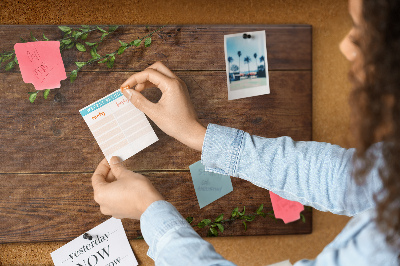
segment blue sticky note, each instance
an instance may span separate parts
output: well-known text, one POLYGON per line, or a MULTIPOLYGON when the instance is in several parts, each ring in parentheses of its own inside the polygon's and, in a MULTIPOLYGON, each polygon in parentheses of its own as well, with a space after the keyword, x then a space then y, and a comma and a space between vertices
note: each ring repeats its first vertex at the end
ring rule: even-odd
POLYGON ((189 166, 192 178, 193 183, 198 201, 201 208, 224 196, 233 190, 230 176, 223 175, 215 173, 205 171, 204 165, 202 165, 201 161, 199 161, 189 166))

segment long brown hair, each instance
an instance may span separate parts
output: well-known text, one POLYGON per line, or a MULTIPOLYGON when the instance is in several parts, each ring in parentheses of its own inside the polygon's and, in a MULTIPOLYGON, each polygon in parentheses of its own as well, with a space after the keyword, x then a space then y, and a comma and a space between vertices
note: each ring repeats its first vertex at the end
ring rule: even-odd
POLYGON ((350 98, 350 102, 355 119, 354 123, 357 150, 355 160, 362 162, 354 171, 355 180, 360 184, 364 181, 367 175, 374 166, 376 158, 366 151, 377 141, 382 141, 382 157, 385 165, 378 170, 384 188, 373 198, 376 203, 377 214, 376 222, 380 230, 386 237, 386 242, 396 250, 400 250, 400 18, 400 0, 363 0, 362 9, 362 21, 361 38, 355 41, 362 54, 362 63, 360 67, 364 73, 363 79, 359 79, 354 69, 349 73, 354 89, 350 98))

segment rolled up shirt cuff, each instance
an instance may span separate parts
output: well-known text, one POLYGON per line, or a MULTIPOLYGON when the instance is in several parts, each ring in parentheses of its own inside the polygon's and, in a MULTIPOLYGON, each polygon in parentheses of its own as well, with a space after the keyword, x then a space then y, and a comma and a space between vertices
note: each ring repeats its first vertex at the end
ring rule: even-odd
POLYGON ((207 127, 202 149, 201 161, 204 166, 206 171, 237 177, 237 171, 239 163, 240 154, 242 150, 243 146, 244 131, 236 129, 213 124, 209 123, 207 127))

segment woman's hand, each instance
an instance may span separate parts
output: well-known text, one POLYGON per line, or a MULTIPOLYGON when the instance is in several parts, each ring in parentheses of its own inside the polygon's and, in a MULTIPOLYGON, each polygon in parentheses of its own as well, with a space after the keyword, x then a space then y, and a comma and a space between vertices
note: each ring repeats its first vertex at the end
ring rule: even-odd
POLYGON ((111 157, 110 166, 105 158, 100 162, 92 177, 92 184, 94 191, 94 199, 100 206, 100 210, 103 214, 112 216, 120 219, 124 218, 139 219, 143 213, 153 202, 164 199, 145 176, 133 172, 125 168, 120 161, 118 157, 111 157))
POLYGON ((199 121, 194 108, 190 100, 187 88, 184 82, 173 73, 164 65, 160 62, 157 62, 144 71, 134 74, 123 83, 121 87, 121 91, 136 107, 147 115, 151 120, 155 122, 157 126, 167 134, 173 137, 184 144, 201 152, 206 129, 199 121), (156 103, 151 102, 143 96, 140 92, 151 87, 158 87, 162 93, 161 99, 156 103), (135 87, 135 89, 129 89, 135 87))

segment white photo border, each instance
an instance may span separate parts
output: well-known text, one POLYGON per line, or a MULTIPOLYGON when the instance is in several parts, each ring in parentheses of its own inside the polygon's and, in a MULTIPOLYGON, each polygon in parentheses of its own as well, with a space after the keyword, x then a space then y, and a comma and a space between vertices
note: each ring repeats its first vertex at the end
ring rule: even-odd
POLYGON ((228 100, 232 100, 250 97, 261 95, 270 94, 269 78, 268 67, 267 53, 266 42, 266 36, 265 29, 261 31, 246 32, 238 33, 234 34, 224 35, 224 50, 225 54, 226 72, 227 79, 228 95, 228 100), (264 44, 265 64, 266 80, 266 87, 264 86, 248 88, 232 91, 230 90, 229 71, 230 71, 229 67, 227 49, 227 38, 236 37, 243 37, 244 33, 257 36, 263 37, 262 40, 264 44))

